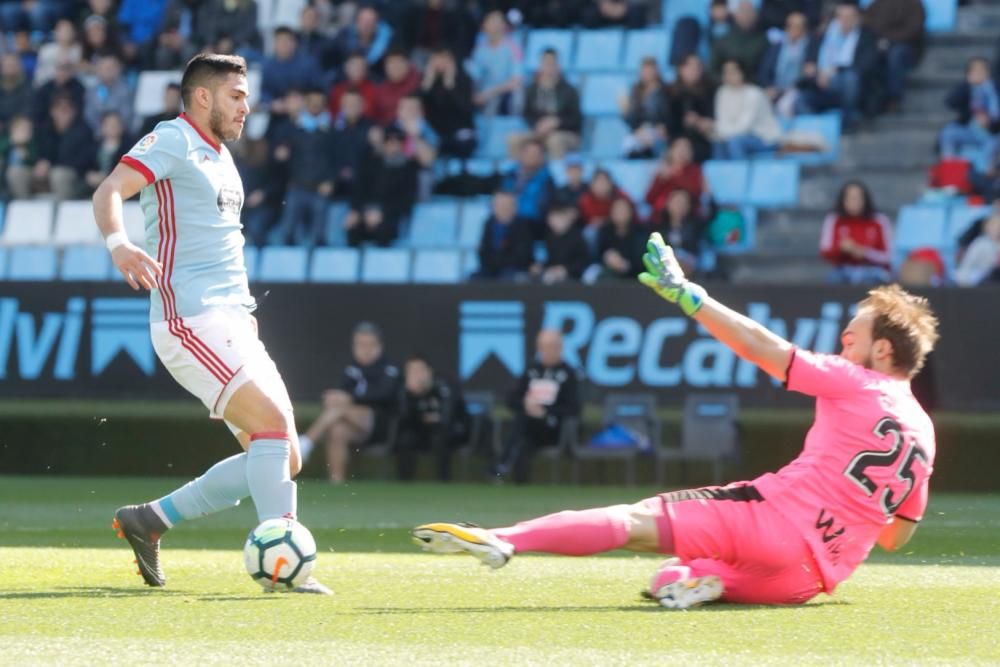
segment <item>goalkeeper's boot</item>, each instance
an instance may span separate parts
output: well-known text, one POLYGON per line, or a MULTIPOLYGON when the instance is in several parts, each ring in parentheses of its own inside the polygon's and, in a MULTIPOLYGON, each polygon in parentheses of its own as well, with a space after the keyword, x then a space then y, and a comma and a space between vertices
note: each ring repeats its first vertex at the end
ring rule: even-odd
POLYGON ((115 513, 112 525, 119 537, 127 540, 135 555, 135 562, 138 567, 138 572, 148 586, 161 587, 167 582, 159 561, 159 541, 167 527, 148 504, 121 507, 115 513))
POLYGON ((431 523, 416 527, 412 532, 413 542, 427 551, 441 554, 468 553, 476 557, 484 564, 496 570, 507 564, 514 554, 514 547, 486 530, 473 524, 463 523, 431 523))
POLYGON ((664 607, 672 609, 687 609, 708 602, 717 600, 722 596, 724 589, 721 579, 715 575, 693 576, 689 567, 676 558, 671 558, 664 562, 654 576, 650 587, 649 596, 664 607))
POLYGON ((332 596, 333 594, 332 590, 320 582, 313 576, 309 576, 302 584, 295 588, 292 592, 297 593, 332 596))

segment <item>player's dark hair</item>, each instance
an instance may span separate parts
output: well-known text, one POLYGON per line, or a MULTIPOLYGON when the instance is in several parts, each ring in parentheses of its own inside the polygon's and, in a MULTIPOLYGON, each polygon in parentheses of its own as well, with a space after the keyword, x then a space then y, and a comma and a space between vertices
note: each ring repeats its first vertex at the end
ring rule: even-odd
POLYGON ((893 349, 893 366, 911 378, 923 367, 927 355, 933 348, 939 337, 938 320, 932 311, 926 298, 910 294, 896 284, 876 288, 868 292, 868 297, 859 303, 859 309, 868 309, 874 314, 872 336, 873 342, 882 339, 889 340, 893 349))
POLYGON ((851 214, 847 212, 845 204, 848 189, 852 187, 859 187, 862 193, 863 203, 861 216, 865 218, 872 218, 877 212, 870 190, 863 182, 856 180, 849 180, 841 188, 836 199, 835 212, 838 217, 851 217, 851 214))
POLYGON ((372 335, 381 345, 383 341, 383 335, 381 329, 374 323, 367 321, 361 321, 353 328, 352 336, 363 335, 372 335))
POLYGON ((198 54, 188 62, 181 80, 181 94, 184 105, 188 107, 194 89, 200 87, 211 87, 213 81, 227 76, 232 73, 247 76, 247 65, 245 59, 239 56, 216 54, 198 54))

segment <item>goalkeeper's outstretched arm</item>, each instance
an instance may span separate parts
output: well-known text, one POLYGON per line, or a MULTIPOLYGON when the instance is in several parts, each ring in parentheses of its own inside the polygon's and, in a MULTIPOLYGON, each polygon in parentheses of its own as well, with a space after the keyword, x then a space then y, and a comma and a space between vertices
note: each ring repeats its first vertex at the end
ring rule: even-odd
POLYGON ((784 383, 794 350, 793 345, 750 318, 731 309, 708 296, 703 288, 687 280, 670 247, 665 244, 659 233, 653 233, 647 245, 647 252, 643 258, 647 271, 639 276, 640 282, 651 288, 664 299, 680 306, 683 311, 707 329, 711 335, 731 349, 740 357, 756 365, 773 377, 784 383))

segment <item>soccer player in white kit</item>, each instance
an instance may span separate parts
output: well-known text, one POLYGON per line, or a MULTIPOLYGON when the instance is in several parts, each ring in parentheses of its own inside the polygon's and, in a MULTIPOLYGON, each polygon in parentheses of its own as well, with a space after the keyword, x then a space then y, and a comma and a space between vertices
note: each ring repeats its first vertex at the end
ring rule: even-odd
MULTIPOLYGON (((117 509, 113 526, 132 546, 140 573, 149 586, 163 586, 166 580, 159 562, 159 542, 162 534, 178 523, 235 506, 245 497, 252 496, 260 520, 296 516, 296 476, 301 464, 291 402, 281 376, 258 337, 244 261, 240 214, 244 199, 241 180, 225 142, 239 139, 249 110, 245 60, 234 56, 199 54, 187 64, 181 84, 185 112, 173 120, 160 123, 131 149, 93 195, 94 214, 116 267, 133 288, 151 290, 151 337, 158 357, 178 383, 201 400, 214 418, 223 419, 246 451, 219 462, 201 476, 159 500, 117 509), (138 193, 145 218, 145 241, 128 239, 124 232, 122 202, 138 193)), ((329 594, 330 590, 311 578, 300 591, 329 594)))

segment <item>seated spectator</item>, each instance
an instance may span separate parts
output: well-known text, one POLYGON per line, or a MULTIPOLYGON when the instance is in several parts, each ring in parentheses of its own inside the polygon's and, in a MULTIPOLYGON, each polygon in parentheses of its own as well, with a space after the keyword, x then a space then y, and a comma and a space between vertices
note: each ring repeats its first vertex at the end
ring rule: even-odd
POLYGON ((958 113, 957 119, 949 123, 942 129, 939 139, 941 158, 951 159, 969 156, 975 170, 980 173, 990 171, 997 156, 998 140, 995 133, 1000 127, 1000 97, 990 75, 988 63, 984 58, 972 58, 967 65, 965 81, 954 88, 949 94, 946 101, 949 107, 958 113))
POLYGON ((506 443, 505 450, 495 470, 497 477, 502 479, 510 473, 517 484, 529 482, 532 457, 541 449, 558 444, 565 419, 577 419, 581 411, 577 371, 564 360, 562 335, 558 330, 548 329, 539 332, 536 341, 537 354, 509 394, 507 403, 514 416, 509 438, 506 443))
POLYGON ((425 357, 413 355, 404 363, 404 391, 396 446, 398 479, 405 481, 414 480, 418 452, 430 452, 436 460, 437 480, 443 482, 451 481, 451 460, 453 450, 468 440, 470 431, 470 420, 460 388, 434 369, 425 357))
POLYGON ((700 163, 709 158, 712 150, 712 137, 714 125, 714 112, 715 90, 705 73, 701 61, 696 54, 684 59, 677 71, 677 80, 668 89, 668 96, 670 100, 670 112, 667 125, 668 135, 672 140, 680 136, 685 136, 690 140, 694 149, 695 160, 700 163))
POLYGON ((363 115, 364 103, 362 96, 359 92, 348 90, 342 94, 339 106, 340 110, 333 123, 331 142, 332 159, 334 164, 335 184, 334 192, 339 197, 344 196, 349 197, 353 194, 365 160, 369 150, 369 135, 372 125, 363 115))
POLYGON ((579 23, 581 0, 546 0, 542 2, 531 0, 517 2, 501 1, 493 5, 506 9, 516 9, 523 14, 523 24, 534 27, 568 28, 579 23))
POLYGON ((693 148, 689 138, 682 136, 674 140, 668 151, 660 161, 657 170, 644 198, 653 211, 663 211, 666 200, 675 189, 686 189, 697 203, 703 194, 708 189, 701 166, 693 161, 693 148))
POLYGON ((545 239, 546 258, 544 263, 536 263, 532 268, 532 273, 543 283, 547 285, 573 280, 579 280, 591 262, 589 247, 577 223, 578 211, 574 206, 557 202, 552 205, 547 215, 547 231, 545 239))
POLYGON ((426 118, 424 113, 423 104, 420 97, 414 94, 405 96, 400 99, 396 118, 394 126, 400 128, 404 133, 403 155, 408 158, 415 159, 422 168, 429 169, 436 158, 440 139, 426 118))
POLYGON ((276 217, 276 211, 281 205, 283 191, 275 181, 269 159, 269 147, 266 139, 250 139, 245 132, 235 144, 230 144, 232 154, 241 178, 246 196, 240 215, 248 245, 259 246, 266 245, 276 217))
POLYGON ((121 0, 117 16, 117 22, 121 29, 121 33, 125 58, 125 62, 135 62, 143 49, 153 41, 159 31, 166 6, 168 0, 121 0))
POLYGON ((853 0, 838 0, 835 17, 829 24, 821 41, 808 58, 803 71, 807 82, 799 99, 799 113, 813 113, 840 108, 845 129, 852 129, 860 118, 866 99, 864 93, 866 86, 870 84, 878 62, 878 49, 876 37, 869 29, 861 25, 859 10, 853 0))
POLYGON ((910 252, 899 266, 897 281, 905 287, 937 287, 943 285, 946 271, 943 260, 938 250, 931 247, 922 247, 910 252))
POLYGON ((958 285, 967 287, 976 286, 988 281, 993 282, 1000 281, 1000 203, 995 202, 991 214, 982 224, 980 234, 974 238, 962 255, 955 273, 955 281, 958 285))
POLYGON ((85 181, 88 188, 95 189, 108 176, 118 163, 123 155, 129 150, 132 144, 121 114, 115 111, 109 111, 104 114, 100 123, 97 135, 97 144, 94 164, 85 174, 85 181))
POLYGON ((781 136, 781 129, 770 102, 762 88, 746 81, 746 73, 742 64, 734 59, 723 64, 723 84, 716 93, 715 108, 715 126, 716 142, 714 148, 714 158, 735 160, 746 159, 756 153, 767 152, 775 149, 781 136))
POLYGON ((298 33, 300 48, 317 62, 322 72, 330 72, 334 70, 339 60, 339 56, 335 42, 326 32, 323 28, 319 10, 314 6, 307 4, 300 13, 300 20, 298 33))
POLYGON ((415 158, 408 158, 404 153, 405 131, 394 126, 388 129, 378 148, 370 153, 364 163, 360 180, 356 180, 351 202, 351 209, 345 218, 344 225, 347 231, 347 241, 353 247, 369 241, 381 246, 389 246, 398 235, 399 225, 403 217, 410 214, 417 197, 419 170, 419 164, 415 158))
POLYGON ((820 24, 823 4, 821 0, 763 0, 759 4, 759 12, 758 27, 768 33, 773 29, 780 30, 787 25, 787 19, 793 13, 802 13, 806 20, 809 32, 820 24))
POLYGON ((655 223, 655 231, 659 231, 666 243, 671 246, 685 273, 691 275, 697 271, 705 225, 703 220, 696 212, 696 203, 689 192, 683 189, 675 189, 670 194, 654 219, 655 223))
POLYGON ((768 47, 767 35, 757 26, 757 11, 751 0, 741 0, 733 15, 733 22, 726 33, 711 42, 711 70, 717 78, 723 76, 723 63, 733 60, 738 61, 746 72, 757 73, 768 47))
POLYGON ((598 28, 621 27, 636 29, 644 27, 646 22, 646 8, 643 2, 635 0, 590 0, 590 3, 584 6, 581 12, 581 22, 585 28, 598 28))
POLYGON ((302 460, 306 461, 315 447, 322 439, 326 439, 327 465, 330 482, 337 485, 346 481, 350 447, 362 447, 365 443, 385 438, 390 420, 397 415, 400 389, 400 373, 398 367, 385 359, 383 351, 383 337, 380 329, 372 323, 362 321, 354 329, 352 336, 351 361, 344 370, 338 387, 323 393, 323 411, 305 434, 299 436, 302 460))
POLYGON ((196 46, 184 37, 177 23, 167 23, 157 36, 156 46, 152 49, 145 60, 146 66, 151 69, 162 70, 183 70, 187 63, 197 52, 196 46))
POLYGON ((908 73, 920 60, 924 48, 926 14, 922 0, 874 0, 865 11, 865 23, 878 39, 878 46, 885 60, 885 71, 888 110, 898 111, 903 98, 908 73))
POLYGON ((469 157, 475 149, 476 143, 472 83, 462 67, 457 64, 453 53, 444 47, 433 52, 428 61, 421 86, 421 97, 429 124, 440 138, 440 150, 443 155, 464 158, 469 157))
POLYGON ((331 90, 329 101, 331 115, 335 117, 340 113, 340 102, 345 92, 352 91, 360 95, 363 103, 363 115, 370 120, 375 114, 377 94, 376 86, 369 78, 368 66, 363 54, 351 54, 347 59, 344 65, 345 78, 334 85, 331 90))
POLYGON ((277 245, 291 244, 312 246, 322 242, 325 232, 327 207, 334 190, 335 177, 330 133, 331 121, 324 92, 318 88, 305 92, 305 106, 294 119, 296 127, 287 142, 275 148, 275 154, 278 160, 288 162, 288 172, 289 176, 282 216, 270 239, 271 243, 277 245))
POLYGON ((198 9, 196 19, 193 23, 197 30, 196 38, 202 44, 216 44, 221 39, 229 39, 232 44, 231 52, 248 57, 250 61, 258 60, 263 50, 263 44, 258 28, 258 4, 253 0, 204 0, 198 9))
POLYGON ((4 128, 12 117, 30 114, 32 110, 32 98, 33 92, 30 82, 25 73, 21 62, 15 53, 7 53, 0 58, 0 128, 4 128))
POLYGON ((597 238, 596 253, 597 263, 590 266, 584 276, 584 282, 627 279, 634 280, 643 269, 642 261, 647 237, 647 231, 642 229, 635 219, 634 207, 627 199, 618 198, 611 205, 610 222, 601 228, 597 238))
POLYGON ((385 22, 381 20, 378 12, 373 6, 363 6, 357 10, 354 23, 343 28, 335 39, 335 49, 342 61, 350 54, 357 53, 363 53, 369 66, 374 67, 386 56, 393 36, 393 29, 385 22))
POLYGON ((584 166, 582 158, 577 154, 570 154, 564 159, 566 183, 556 189, 554 200, 562 203, 566 203, 578 206, 582 195, 587 191, 588 185, 584 179, 584 166))
POLYGON ((506 115, 515 114, 520 109, 523 78, 523 54, 519 45, 508 33, 508 27, 502 11, 490 11, 484 19, 482 29, 471 58, 475 79, 475 104, 487 115, 506 115))
POLYGON ((478 250, 479 269, 472 277, 476 279, 505 280, 519 280, 527 276, 533 261, 533 243, 531 223, 517 216, 517 201, 513 193, 499 190, 493 196, 491 204, 492 212, 484 227, 478 250))
POLYGON ((598 231, 610 218, 611 205, 616 199, 623 198, 628 199, 627 195, 620 189, 606 169, 598 168, 594 172, 585 192, 579 198, 578 205, 581 216, 581 224, 585 229, 584 234, 591 240, 596 239, 598 231))
POLYGON ((34 83, 36 87, 43 85, 55 77, 57 67, 61 62, 69 61, 75 64, 80 62, 82 58, 82 46, 78 38, 76 27, 71 20, 65 18, 57 20, 53 33, 53 41, 43 44, 38 50, 38 59, 34 75, 34 83))
POLYGON ((96 69, 97 78, 87 88, 84 106, 84 117, 92 129, 97 130, 105 114, 112 112, 118 113, 126 127, 131 127, 133 94, 123 75, 121 62, 111 56, 105 56, 98 61, 96 69))
POLYGON ((31 35, 27 30, 19 29, 14 32, 12 48, 10 48, 10 52, 16 55, 20 60, 26 76, 29 81, 33 81, 38 60, 38 54, 35 47, 35 42, 32 40, 31 35))
POLYGON ((0 3, 0 30, 12 31, 16 28, 25 29, 44 33, 50 30, 60 8, 52 2, 24 2, 13 1, 0 3))
POLYGON ((38 191, 53 193, 58 200, 73 199, 82 194, 81 189, 84 172, 92 166, 95 150, 92 132, 82 117, 71 96, 59 94, 53 98, 49 122, 36 135, 38 139, 38 159, 32 171, 32 178, 38 191))
POLYGON ((299 49, 296 35, 290 28, 279 27, 274 32, 273 55, 263 59, 261 71, 261 105, 268 107, 273 114, 283 114, 287 113, 283 99, 288 91, 294 88, 304 90, 323 85, 323 77, 316 62, 310 55, 299 49))
POLYGON ((157 114, 154 114, 143 119, 140 131, 140 137, 152 132, 158 123, 168 121, 177 117, 182 111, 181 89, 179 83, 171 83, 164 89, 163 106, 163 111, 157 114))
POLYGON ((887 217, 878 213, 870 193, 865 185, 857 181, 850 181, 841 188, 834 211, 828 214, 824 221, 821 233, 820 254, 835 267, 829 278, 831 282, 857 284, 884 282, 890 280, 891 244, 891 224, 887 217))
POLYGON ((544 238, 544 218, 553 194, 554 184, 546 162, 544 150, 541 143, 536 140, 530 139, 521 145, 518 155, 518 163, 516 167, 501 178, 501 189, 512 192, 517 198, 517 215, 531 223, 535 239, 544 238))
POLYGON ((547 49, 543 54, 538 72, 534 80, 528 87, 525 95, 524 116, 530 129, 529 133, 512 133, 508 138, 508 147, 512 155, 517 153, 517 148, 525 139, 530 138, 543 142, 550 156, 554 159, 562 158, 566 153, 579 147, 582 124, 579 95, 576 89, 566 81, 561 72, 557 53, 552 49, 547 49))
POLYGON ((453 53, 459 61, 467 57, 471 51, 475 30, 475 19, 465 3, 455 3, 444 0, 423 0, 413 3, 407 10, 401 23, 402 41, 403 46, 417 62, 423 63, 435 52, 441 49, 446 49, 453 53))
POLYGON ((100 58, 106 56, 113 56, 124 62, 125 53, 118 38, 117 32, 104 17, 95 14, 88 17, 83 23, 83 48, 81 70, 85 73, 91 73, 100 58))
POLYGON ((10 196, 15 199, 29 199, 32 195, 32 170, 38 155, 37 142, 34 135, 34 127, 30 118, 24 114, 12 118, 9 122, 9 132, 0 135, 0 166, 4 171, 4 182, 10 196))
POLYGON ((794 115, 798 93, 797 86, 802 78, 807 57, 812 48, 806 17, 800 12, 793 12, 788 15, 780 40, 771 45, 763 58, 758 76, 759 82, 780 114, 786 117, 794 115))
POLYGON ((67 58, 58 63, 53 78, 36 90, 33 97, 33 106, 32 117, 36 126, 44 125, 48 117, 52 99, 58 94, 63 94, 71 96, 77 108, 83 108, 86 90, 77 75, 78 64, 67 58))
POLYGON ((412 66, 406 53, 399 50, 393 49, 385 56, 385 80, 376 86, 375 97, 375 106, 373 118, 376 123, 385 126, 393 122, 396 118, 399 102, 402 98, 417 92, 421 83, 420 73, 412 66))
POLYGON ((655 59, 651 57, 645 57, 640 67, 638 81, 632 88, 628 97, 620 100, 621 110, 625 121, 631 129, 631 134, 627 137, 624 148, 625 154, 631 158, 648 158, 661 154, 667 142, 667 123, 669 119, 669 100, 664 82, 655 59))

